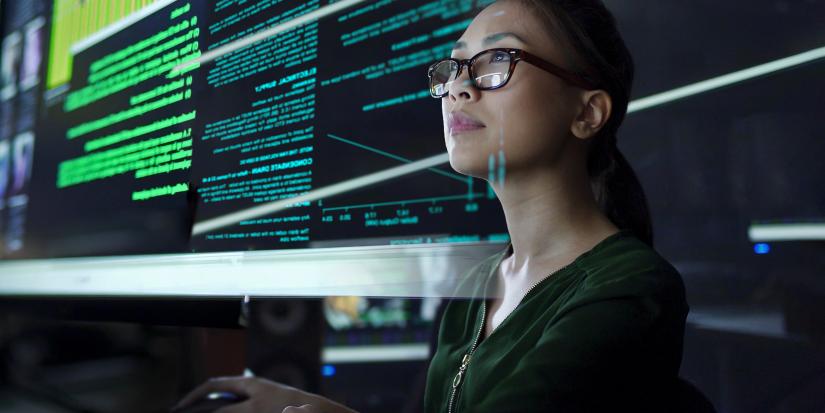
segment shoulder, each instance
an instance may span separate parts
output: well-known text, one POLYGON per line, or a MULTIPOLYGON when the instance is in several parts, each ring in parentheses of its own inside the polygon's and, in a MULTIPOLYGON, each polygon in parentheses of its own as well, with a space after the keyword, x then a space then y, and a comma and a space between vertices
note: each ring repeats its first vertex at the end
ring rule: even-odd
POLYGON ((687 308, 684 283, 677 269, 653 248, 631 235, 625 235, 582 260, 576 262, 576 266, 582 273, 582 280, 578 287, 576 295, 579 300, 588 301, 595 301, 616 298, 644 298, 668 305, 687 308))

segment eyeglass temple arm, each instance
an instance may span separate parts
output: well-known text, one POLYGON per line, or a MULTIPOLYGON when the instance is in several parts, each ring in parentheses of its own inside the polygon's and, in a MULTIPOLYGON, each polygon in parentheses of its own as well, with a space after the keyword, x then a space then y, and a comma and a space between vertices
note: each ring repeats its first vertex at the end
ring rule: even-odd
POLYGON ((592 90, 597 88, 594 82, 584 77, 566 70, 539 57, 522 50, 520 54, 520 59, 524 60, 557 76, 575 85, 583 88, 587 90, 592 90))

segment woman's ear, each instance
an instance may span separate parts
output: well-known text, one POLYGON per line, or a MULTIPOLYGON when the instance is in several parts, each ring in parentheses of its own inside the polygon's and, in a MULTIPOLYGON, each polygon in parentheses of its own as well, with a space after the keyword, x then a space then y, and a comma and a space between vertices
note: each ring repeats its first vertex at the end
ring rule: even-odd
POLYGON ((578 113, 571 126, 571 131, 577 138, 585 140, 595 135, 605 124, 610 116, 612 108, 612 101, 610 96, 605 90, 594 90, 590 91, 585 91, 581 96, 582 105, 578 113))

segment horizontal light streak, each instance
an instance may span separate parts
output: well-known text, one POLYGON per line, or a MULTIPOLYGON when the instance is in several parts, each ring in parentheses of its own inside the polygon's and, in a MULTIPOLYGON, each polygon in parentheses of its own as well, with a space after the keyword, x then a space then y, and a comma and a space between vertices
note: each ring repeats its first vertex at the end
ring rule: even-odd
POLYGON ((748 230, 748 236, 751 242, 799 241, 825 240, 825 223, 788 223, 786 224, 755 224, 750 226, 748 230))
POLYGON ((334 184, 307 192, 307 193, 286 199, 264 204, 211 219, 202 221, 193 226, 192 235, 200 235, 226 226, 230 226, 243 221, 269 215, 291 207, 295 204, 305 202, 310 202, 361 188, 440 165, 449 161, 449 156, 447 152, 413 162, 334 184))
POLYGON ((782 70, 820 59, 825 58, 825 47, 820 47, 812 50, 762 64, 674 89, 635 100, 629 103, 627 112, 631 113, 651 108, 723 87, 782 70))

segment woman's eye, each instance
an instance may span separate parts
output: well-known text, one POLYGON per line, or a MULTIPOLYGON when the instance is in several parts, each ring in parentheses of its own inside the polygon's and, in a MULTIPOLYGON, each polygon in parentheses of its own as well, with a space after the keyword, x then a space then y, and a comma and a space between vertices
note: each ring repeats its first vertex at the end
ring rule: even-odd
POLYGON ((490 63, 499 63, 505 61, 506 57, 505 55, 501 54, 494 54, 491 58, 490 63))

